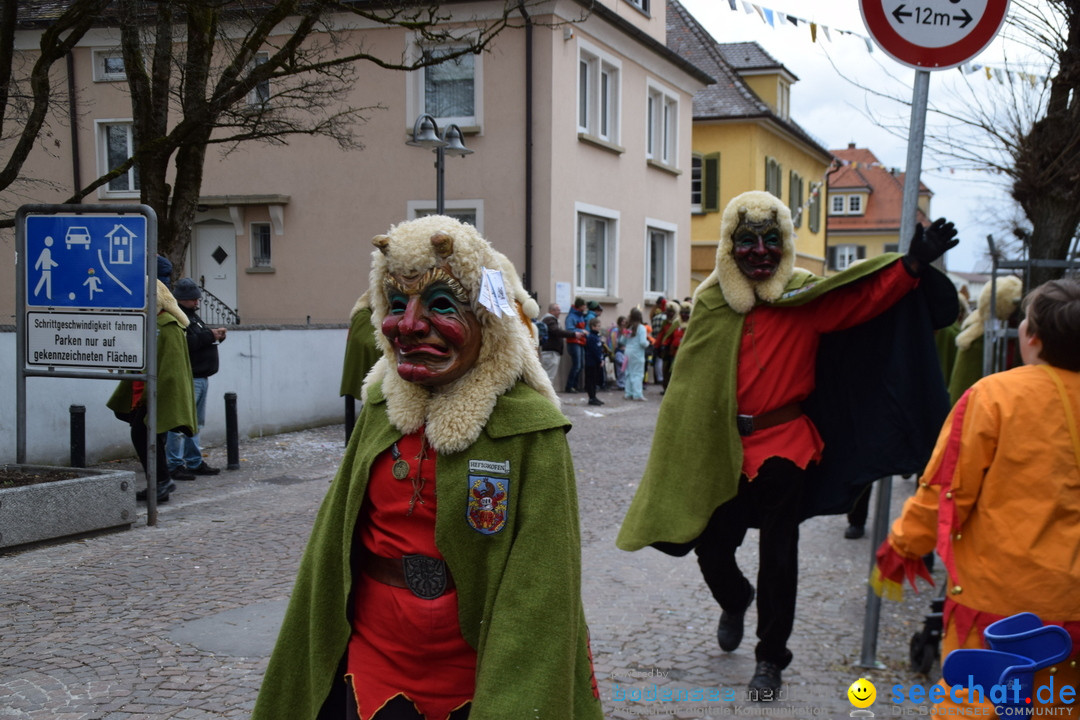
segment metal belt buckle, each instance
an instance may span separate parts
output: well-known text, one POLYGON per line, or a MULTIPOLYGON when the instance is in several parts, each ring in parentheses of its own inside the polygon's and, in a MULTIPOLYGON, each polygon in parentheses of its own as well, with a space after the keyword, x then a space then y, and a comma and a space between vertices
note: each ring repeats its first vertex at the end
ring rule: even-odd
POLYGON ((405 581, 410 591, 419 598, 429 600, 437 598, 445 593, 447 582, 447 572, 446 563, 440 559, 418 554, 402 556, 402 564, 405 581))
POLYGON ((754 430, 753 416, 740 414, 736 416, 737 429, 740 436, 748 436, 752 434, 754 430))

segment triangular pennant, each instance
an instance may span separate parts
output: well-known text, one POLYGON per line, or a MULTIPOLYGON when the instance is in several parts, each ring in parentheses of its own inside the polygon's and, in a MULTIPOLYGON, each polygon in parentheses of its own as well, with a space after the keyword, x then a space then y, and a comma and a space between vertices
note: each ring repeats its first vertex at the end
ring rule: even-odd
POLYGON ((817 24, 813 22, 810 22, 810 30, 812 42, 816 42, 817 28, 817 24))

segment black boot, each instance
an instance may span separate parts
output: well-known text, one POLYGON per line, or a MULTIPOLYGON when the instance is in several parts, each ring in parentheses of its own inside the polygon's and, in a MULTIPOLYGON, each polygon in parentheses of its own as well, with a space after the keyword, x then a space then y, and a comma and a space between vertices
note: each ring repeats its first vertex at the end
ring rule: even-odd
POLYGON ((756 591, 751 586, 750 593, 742 612, 736 613, 730 613, 726 611, 722 611, 719 622, 717 633, 717 637, 720 648, 727 652, 732 652, 739 646, 744 634, 744 619, 746 611, 754 601, 756 591))
MULTIPOLYGON (((157 504, 169 502, 171 492, 176 489, 176 483, 169 479, 162 483, 159 482, 157 489, 157 504)), ((145 502, 147 498, 147 490, 141 490, 136 493, 136 500, 139 502, 145 502)))

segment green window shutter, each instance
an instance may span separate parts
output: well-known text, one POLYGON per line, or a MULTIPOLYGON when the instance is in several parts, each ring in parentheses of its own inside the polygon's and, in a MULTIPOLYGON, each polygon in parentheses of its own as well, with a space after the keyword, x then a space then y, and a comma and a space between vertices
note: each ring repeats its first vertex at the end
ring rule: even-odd
POLYGON ((809 230, 813 233, 817 233, 820 229, 821 203, 822 203, 821 190, 822 188, 820 184, 817 185, 811 184, 811 196, 808 209, 809 213, 808 220, 808 224, 809 230))
POLYGON ((766 157, 766 171, 765 176, 766 186, 765 190, 782 200, 782 166, 775 159, 766 157))
POLYGON ((702 212, 720 212, 720 153, 713 153, 703 156, 702 161, 702 212))

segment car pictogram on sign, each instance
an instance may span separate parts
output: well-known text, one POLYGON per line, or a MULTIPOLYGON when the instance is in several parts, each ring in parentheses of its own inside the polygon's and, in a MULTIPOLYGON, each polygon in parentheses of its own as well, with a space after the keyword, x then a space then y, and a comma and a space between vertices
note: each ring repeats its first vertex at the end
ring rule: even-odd
POLYGON ((91 247, 91 238, 90 233, 87 227, 79 226, 71 226, 68 230, 65 236, 65 241, 66 249, 70 250, 73 245, 81 245, 85 248, 91 247))

